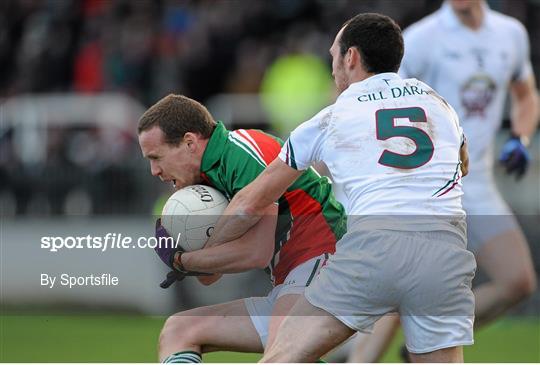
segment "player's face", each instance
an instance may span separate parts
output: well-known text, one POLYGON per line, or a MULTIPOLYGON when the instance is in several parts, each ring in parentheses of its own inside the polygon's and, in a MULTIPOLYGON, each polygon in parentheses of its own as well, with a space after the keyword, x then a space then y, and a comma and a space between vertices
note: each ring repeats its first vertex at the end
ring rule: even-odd
POLYGON ((334 79, 338 92, 339 93, 343 92, 349 85, 345 71, 344 58, 340 51, 339 40, 341 36, 343 30, 342 28, 337 35, 329 51, 332 57, 332 75, 334 79))
POLYGON ((481 4, 482 0, 450 0, 450 4, 453 10, 457 13, 469 13, 475 8, 481 6, 481 4))
POLYGON ((151 174, 159 178, 164 182, 171 182, 177 190, 186 186, 196 184, 201 182, 200 170, 201 158, 202 154, 198 153, 196 149, 196 143, 192 138, 187 136, 193 134, 188 133, 182 142, 176 146, 172 146, 165 142, 165 136, 162 130, 157 126, 143 132, 139 136, 139 143, 144 157, 150 161, 151 174))

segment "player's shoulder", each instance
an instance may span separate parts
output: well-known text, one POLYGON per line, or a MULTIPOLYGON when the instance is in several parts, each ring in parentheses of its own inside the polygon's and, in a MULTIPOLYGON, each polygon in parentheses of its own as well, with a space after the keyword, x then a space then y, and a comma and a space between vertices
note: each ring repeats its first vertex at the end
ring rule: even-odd
POLYGON ((333 114, 337 103, 328 106, 324 108, 316 114, 310 119, 299 125, 295 130, 300 131, 310 130, 314 132, 319 131, 325 130, 329 124, 333 114))
POLYGON ((495 28, 502 33, 507 32, 513 32, 517 34, 526 34, 526 29, 524 25, 517 19, 508 15, 489 9, 488 12, 489 21, 492 22, 495 28))
POLYGON ((247 154, 257 162, 263 165, 269 164, 277 155, 281 149, 282 140, 260 130, 250 129, 238 129, 231 132, 228 137, 228 142, 230 155, 229 158, 244 161, 247 154))
POLYGON ((497 38, 507 47, 513 48, 523 49, 523 47, 528 47, 528 43, 529 41, 527 31, 525 27, 518 19, 498 12, 493 10, 489 9, 488 14, 489 29, 497 34, 497 38))
POLYGON ((332 104, 324 108, 312 117, 309 121, 316 120, 324 119, 327 116, 332 114, 336 104, 332 104))
POLYGON ((429 85, 423 81, 420 80, 415 78, 407 78, 409 79, 404 79, 404 82, 409 83, 416 86, 420 89, 425 91, 431 94, 432 93, 434 93, 438 95, 436 91, 429 85))
POLYGON ((259 154, 255 152, 257 152, 251 136, 244 130, 232 130, 228 135, 226 148, 224 150, 222 156, 222 160, 224 163, 225 167, 235 165, 238 163, 242 163, 242 161, 245 161, 246 155, 256 156, 259 154))
POLYGON ((452 115, 455 115, 456 113, 452 106, 434 89, 431 86, 424 82, 415 78, 407 78, 402 81, 407 85, 416 87, 416 93, 422 96, 429 98, 433 100, 438 104, 449 110, 452 115))
POLYGON ((255 129, 239 129, 233 130, 229 133, 229 141, 241 141, 248 144, 252 145, 256 145, 259 143, 269 143, 267 142, 276 143, 280 144, 280 139, 270 134, 266 133, 261 130, 255 129))
POLYGON ((404 77, 396 81, 395 86, 402 88, 412 88, 415 95, 424 96, 428 96, 431 94, 437 92, 433 88, 424 82, 414 77, 404 77))

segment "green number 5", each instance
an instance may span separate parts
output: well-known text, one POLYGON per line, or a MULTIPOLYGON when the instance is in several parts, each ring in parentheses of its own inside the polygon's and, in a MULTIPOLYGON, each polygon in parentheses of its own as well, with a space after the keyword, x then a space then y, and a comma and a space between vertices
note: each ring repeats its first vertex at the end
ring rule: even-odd
POLYGON ((396 126, 394 120, 397 118, 406 118, 415 123, 427 123, 427 118, 424 110, 419 107, 412 107, 408 108, 388 109, 381 109, 376 112, 376 131, 378 140, 386 140, 395 137, 404 137, 413 141, 416 146, 415 151, 410 154, 405 155, 393 152, 385 149, 381 155, 378 161, 382 165, 404 169, 412 169, 417 168, 427 163, 433 157, 434 147, 432 141, 427 133, 419 128, 407 126, 396 126))

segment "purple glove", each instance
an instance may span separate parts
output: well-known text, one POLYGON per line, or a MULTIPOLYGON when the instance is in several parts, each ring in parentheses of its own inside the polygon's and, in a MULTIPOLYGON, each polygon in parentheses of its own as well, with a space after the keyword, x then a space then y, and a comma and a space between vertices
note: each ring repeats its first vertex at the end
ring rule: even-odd
MULTIPOLYGON (((158 245, 154 249, 157 254, 164 263, 170 268, 175 270, 173 263, 176 252, 183 252, 182 247, 169 247, 173 245, 163 244, 161 246, 160 242, 165 243, 165 238, 170 238, 170 236, 166 230, 161 224, 161 220, 159 217, 156 221, 155 230, 155 237, 158 241, 158 245)), ((168 242, 173 242, 169 239, 168 242)))
MULTIPOLYGON (((201 276, 212 275, 212 274, 190 271, 181 270, 181 269, 174 265, 174 261, 176 253, 183 253, 184 251, 180 246, 174 247, 168 247, 173 245, 163 244, 163 247, 160 246, 160 238, 167 238, 170 236, 166 230, 161 224, 161 220, 159 217, 156 221, 155 230, 155 236, 158 241, 158 245, 154 249, 157 254, 166 265, 172 269, 172 271, 168 273, 166 279, 159 286, 165 289, 171 286, 174 282, 183 280, 187 276, 201 276)), ((161 241, 165 243, 165 239, 162 239, 161 241)), ((167 240, 170 242, 173 240, 167 240)))
POLYGON ((528 152, 526 147, 521 142, 520 138, 513 136, 505 143, 502 149, 499 161, 506 167, 506 172, 509 174, 516 173, 516 178, 521 178, 527 170, 530 158, 529 152, 528 152))

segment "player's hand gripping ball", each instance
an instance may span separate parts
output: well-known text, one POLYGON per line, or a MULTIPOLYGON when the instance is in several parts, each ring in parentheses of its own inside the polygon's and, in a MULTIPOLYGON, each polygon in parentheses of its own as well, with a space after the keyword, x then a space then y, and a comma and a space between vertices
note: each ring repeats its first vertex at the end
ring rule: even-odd
POLYGON ((194 185, 179 190, 170 197, 163 208, 162 217, 156 221, 155 236, 159 244, 155 248, 156 253, 165 264, 173 270, 167 274, 166 279, 159 285, 163 288, 167 288, 177 281, 181 281, 187 276, 211 275, 205 273, 188 271, 184 270, 178 263, 183 252, 196 250, 203 248, 211 234, 220 216, 226 208, 228 201, 218 190, 207 186, 199 185, 194 185))
MULTIPOLYGON (((193 271, 187 271, 178 265, 181 254, 185 252, 180 246, 168 245, 157 245, 154 249, 157 254, 166 265, 172 269, 167 275, 165 280, 160 283, 160 287, 165 289, 169 287, 177 281, 182 281, 187 276, 200 276, 213 275, 205 273, 193 271)), ((165 238, 170 238, 165 228, 161 224, 161 219, 156 219, 155 236, 158 240, 165 238)))
POLYGON ((192 185, 176 191, 167 201, 162 211, 161 221, 164 228, 175 241, 178 242, 184 251, 191 251, 203 248, 212 233, 217 222, 228 204, 228 200, 221 192, 214 188, 203 185, 192 185))

